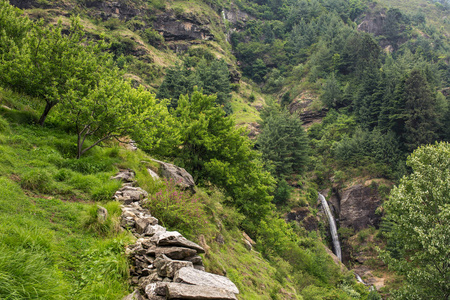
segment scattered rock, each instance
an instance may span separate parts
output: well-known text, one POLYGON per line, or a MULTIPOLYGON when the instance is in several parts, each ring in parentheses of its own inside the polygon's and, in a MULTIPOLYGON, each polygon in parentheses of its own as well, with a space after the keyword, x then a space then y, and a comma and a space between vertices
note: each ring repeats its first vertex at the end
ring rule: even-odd
POLYGON ((200 234, 198 238, 200 246, 205 250, 205 253, 208 253, 210 249, 210 246, 207 245, 206 240, 203 234, 201 236, 200 234))
POLYGON ((243 242, 244 240, 244 245, 246 248, 246 249, 250 251, 251 249, 252 251, 252 244, 248 241, 244 239, 243 242))
POLYGON ((151 226, 151 225, 147 227, 144 233, 145 236, 150 236, 150 237, 155 235, 156 234, 161 234, 165 232, 166 232, 166 228, 163 227, 159 225, 155 225, 151 226))
POLYGON ((212 300, 237 300, 236 296, 231 292, 219 288, 211 287, 206 288, 203 286, 199 286, 191 285, 176 283, 168 283, 166 289, 167 289, 166 294, 167 299, 183 299, 212 300))
POLYGON ((145 218, 138 218, 135 223, 136 232, 140 234, 146 232, 147 227, 150 226, 155 225, 159 222, 158 221, 156 218, 152 217, 147 217, 145 218))
POLYGON ((150 300, 160 300, 166 299, 166 287, 167 283, 163 283, 157 282, 159 283, 151 283, 146 286, 145 289, 144 289, 147 296, 150 300))
POLYGON ((149 168, 147 168, 148 173, 151 175, 154 180, 159 180, 160 178, 158 174, 151 169, 149 168))
MULTIPOLYGON (((234 294, 239 292, 235 285, 225 277, 205 272, 202 259, 197 253, 203 253, 210 248, 206 243, 204 235, 199 236, 200 245, 188 240, 176 231, 168 231, 163 227, 157 224, 158 220, 151 216, 151 212, 141 206, 146 201, 147 193, 140 188, 127 185, 118 190, 113 197, 123 203, 122 207, 121 226, 130 230, 138 238, 134 244, 127 246, 125 252, 131 261, 130 270, 131 277, 130 284, 137 286, 145 293, 141 295, 138 290, 127 296, 122 300, 140 300, 187 299, 205 299, 218 300, 237 299, 234 294), (173 283, 174 276, 177 276, 179 283, 173 283), (190 269, 194 272, 185 271, 190 269)), ((121 173, 111 178, 124 181, 133 179, 121 173)), ((169 164, 169 170, 173 166, 179 176, 182 172, 178 169, 185 170, 169 164)), ((99 215, 108 212, 99 209, 99 215)), ((190 175, 186 172, 183 176, 189 179, 190 175)), ((194 181, 190 180, 190 187, 194 187, 194 181)), ((128 174, 135 174, 131 170, 127 170, 128 174)), ((188 186, 185 182, 184 187, 188 186)))
POLYGON ((98 222, 103 223, 106 221, 108 214, 108 213, 107 209, 103 207, 98 205, 97 212, 97 216, 98 222))
POLYGON ((116 175, 112 177, 111 178, 111 179, 126 182, 133 182, 135 177, 135 172, 129 169, 125 169, 127 170, 122 170, 116 175))
POLYGON ((195 243, 184 238, 179 232, 175 231, 166 231, 166 232, 156 235, 153 236, 151 240, 155 242, 156 242, 157 245, 162 246, 178 246, 195 249, 199 253, 205 253, 205 251, 202 247, 195 243))
POLYGON ((144 299, 140 293, 139 290, 135 290, 133 293, 123 298, 122 300, 144 300, 144 299))
POLYGON ((217 243, 222 245, 226 243, 225 242, 223 235, 219 233, 216 237, 215 239, 217 243))
POLYGON ((179 260, 183 260, 187 258, 188 257, 192 257, 196 255, 197 251, 193 249, 181 247, 157 247, 155 251, 156 258, 157 257, 161 255, 164 255, 172 259, 179 260))
POLYGON ((184 189, 192 189, 195 185, 195 183, 193 177, 184 169, 174 165, 157 160, 152 160, 160 164, 161 170, 161 175, 166 178, 174 180, 178 186, 184 189))
POLYGON ((177 260, 173 260, 164 255, 161 255, 156 258, 154 262, 154 266, 156 267, 159 276, 172 278, 175 276, 176 272, 182 268, 193 268, 193 266, 192 262, 177 260))
POLYGON ((213 287, 218 288, 229 291, 235 294, 239 294, 239 291, 234 283, 232 282, 226 277, 198 270, 191 268, 181 268, 175 275, 174 282, 181 283, 185 283, 195 285, 213 287))
POLYGON ((121 201, 125 203, 123 204, 128 204, 142 200, 147 197, 148 197, 148 193, 144 190, 142 188, 129 186, 125 186, 123 187, 117 191, 113 197, 114 198, 118 201, 121 201))

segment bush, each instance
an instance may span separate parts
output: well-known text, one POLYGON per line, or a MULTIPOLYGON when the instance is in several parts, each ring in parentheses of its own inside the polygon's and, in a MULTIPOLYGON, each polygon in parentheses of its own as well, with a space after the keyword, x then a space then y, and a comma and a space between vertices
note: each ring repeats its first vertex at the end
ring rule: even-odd
POLYGON ((273 202, 276 204, 283 204, 287 202, 289 200, 292 189, 286 181, 287 180, 282 179, 278 184, 274 194, 273 202))
POLYGON ((149 200, 144 204, 163 225, 169 228, 181 229, 185 234, 190 235, 195 234, 199 227, 205 226, 209 223, 205 211, 205 207, 200 198, 193 195, 188 191, 178 191, 177 184, 173 179, 168 180, 164 178, 164 187, 157 193, 149 197, 149 200))
POLYGON ((109 19, 102 24, 108 29, 111 30, 115 30, 119 28, 122 24, 122 21, 116 18, 111 18, 109 19))
POLYGON ((153 45, 159 45, 164 43, 165 41, 163 36, 158 32, 151 28, 146 28, 142 33, 143 38, 150 44, 153 45))

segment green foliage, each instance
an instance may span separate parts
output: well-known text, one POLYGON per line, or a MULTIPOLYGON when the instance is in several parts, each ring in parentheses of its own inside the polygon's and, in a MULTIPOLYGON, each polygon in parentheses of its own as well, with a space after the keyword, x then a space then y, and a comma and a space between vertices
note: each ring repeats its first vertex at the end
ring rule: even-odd
POLYGON ((190 96, 180 96, 177 109, 172 111, 176 121, 174 128, 179 129, 180 143, 175 143, 170 147, 156 148, 152 150, 162 154, 176 158, 175 162, 186 168, 200 184, 212 183, 225 190, 226 194, 232 197, 232 202, 248 219, 247 226, 258 223, 268 212, 271 208, 271 196, 269 196, 274 180, 268 173, 263 171, 257 152, 251 149, 251 142, 245 135, 243 129, 237 129, 232 118, 227 116, 221 108, 215 105, 216 96, 206 96, 197 90, 190 96))
POLYGON ((346 137, 334 145, 334 155, 339 162, 344 165, 352 165, 356 166, 369 163, 367 162, 386 164, 394 168, 402 157, 401 153, 399 149, 400 146, 396 137, 393 133, 382 134, 378 129, 371 131, 361 129, 357 129, 351 138, 346 137))
POLYGON ((24 189, 28 189, 40 193, 49 193, 52 189, 52 180, 51 176, 47 170, 33 169, 23 175, 21 181, 21 185, 24 189))
POLYGON ((67 287, 64 283, 60 281, 60 277, 59 270, 53 265, 53 256, 43 249, 12 248, 2 245, 0 249, 0 298, 5 299, 60 299, 61 295, 67 292, 67 287))
POLYGON ((289 199, 292 191, 292 187, 290 187, 286 180, 282 179, 278 183, 276 188, 274 192, 274 196, 273 201, 276 204, 285 204, 289 199))
POLYGON ((10 5, 9 1, 1 0, 0 5, 0 57, 8 53, 8 50, 13 47, 19 46, 20 47, 28 31, 31 27, 31 21, 27 18, 21 17, 22 12, 18 9, 10 5))
MULTIPOLYGON (((227 105, 231 99, 231 86, 229 78, 230 76, 227 65, 224 60, 219 60, 213 59, 209 62, 204 57, 197 62, 187 58, 182 66, 177 65, 168 70, 163 82, 159 88, 156 97, 160 99, 171 99, 171 107, 177 108, 177 101, 180 96, 191 93, 195 85, 207 95, 216 95, 216 102, 220 105, 224 105, 227 109, 227 105), (196 68, 193 71, 191 64, 196 68)), ((231 114, 231 111, 226 112, 231 114)))
POLYGON ((281 109, 274 105, 264 110, 261 115, 262 119, 261 126, 262 130, 257 143, 258 147, 262 154, 263 159, 274 176, 280 177, 288 176, 294 173, 300 174, 306 170, 306 166, 308 159, 308 141, 300 119, 296 114, 292 115, 285 109, 281 109))
POLYGON ((154 45, 159 45, 164 44, 165 41, 163 36, 158 32, 155 30, 151 28, 146 28, 142 33, 142 35, 146 40, 149 44, 154 45))
MULTIPOLYGON (((43 125, 48 114, 53 107, 60 102, 64 102, 73 95, 82 96, 86 95, 94 83, 99 79, 101 67, 109 68, 108 59, 109 55, 103 52, 106 46, 104 42, 86 41, 79 19, 73 18, 67 35, 62 34, 63 26, 61 21, 55 25, 45 26, 43 21, 33 24, 27 35, 23 37, 22 43, 9 48, 7 53, 2 58, 0 81, 17 91, 21 91, 31 96, 37 97, 45 101, 46 106, 38 122, 43 125)), ((18 21, 24 17, 17 17, 18 21)))
POLYGON ((113 236, 120 232, 120 219, 121 211, 119 202, 108 202, 104 207, 107 211, 108 215, 107 215, 106 219, 102 219, 99 215, 99 206, 93 205, 88 209, 84 218, 81 222, 86 229, 95 233, 101 236, 113 236))
POLYGON ((382 250, 383 257, 391 267, 406 275, 407 284, 395 294, 395 299, 445 299, 450 293, 448 281, 450 270, 448 263, 449 252, 450 222, 449 198, 450 162, 450 146, 447 142, 433 145, 423 146, 417 149, 408 159, 407 163, 412 169, 412 174, 401 179, 400 184, 391 191, 390 197, 385 206, 387 220, 392 227, 387 234, 388 240, 396 244, 398 255, 382 250))
POLYGON ((162 224, 162 225, 171 229, 180 231, 188 236, 195 236, 201 228, 204 233, 204 227, 208 227, 209 223, 202 198, 195 194, 193 194, 189 191, 180 191, 176 182, 172 179, 169 180, 165 179, 163 188, 156 193, 150 196, 149 200, 144 204, 162 224))

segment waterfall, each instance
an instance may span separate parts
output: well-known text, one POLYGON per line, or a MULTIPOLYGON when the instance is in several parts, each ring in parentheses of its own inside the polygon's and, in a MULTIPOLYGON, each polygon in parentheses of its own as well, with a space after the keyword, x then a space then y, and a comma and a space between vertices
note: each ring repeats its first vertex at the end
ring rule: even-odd
POLYGON ((341 249, 339 240, 337 232, 337 228, 335 220, 332 214, 328 204, 325 198, 322 194, 319 193, 318 195, 329 221, 330 231, 331 233, 334 250, 335 253, 339 260, 340 261, 342 261, 341 249))

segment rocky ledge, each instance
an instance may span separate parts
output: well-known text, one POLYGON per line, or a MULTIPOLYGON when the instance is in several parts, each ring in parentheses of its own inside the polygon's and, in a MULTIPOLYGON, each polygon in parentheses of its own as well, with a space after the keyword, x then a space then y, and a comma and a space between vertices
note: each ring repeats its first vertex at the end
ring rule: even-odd
MULTIPOLYGON (((133 170, 123 170, 111 179, 124 181, 123 186, 115 193, 114 198, 123 203, 122 207, 121 226, 126 229, 131 231, 137 239, 135 243, 127 247, 126 251, 131 263, 130 275, 132 285, 136 287, 135 291, 122 300, 142 300, 147 299, 151 300, 174 299, 211 299, 220 300, 235 299, 239 291, 233 282, 226 277, 206 272, 201 258, 198 254, 205 253, 204 248, 184 237, 177 231, 169 231, 158 224, 158 220, 151 215, 150 211, 140 205, 148 200, 148 193, 139 187, 135 187, 134 174, 133 170)), ((170 176, 165 172, 163 176, 170 176)))

